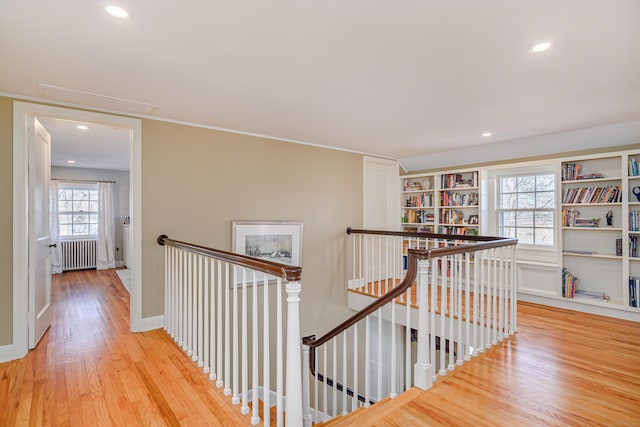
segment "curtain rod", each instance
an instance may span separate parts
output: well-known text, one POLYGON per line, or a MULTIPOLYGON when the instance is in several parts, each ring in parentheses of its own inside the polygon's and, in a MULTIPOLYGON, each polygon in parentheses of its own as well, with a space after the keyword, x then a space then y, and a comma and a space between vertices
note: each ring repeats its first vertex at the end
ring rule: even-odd
POLYGON ((115 184, 116 182, 117 181, 97 180, 79 180, 59 179, 51 179, 54 181, 59 181, 71 183, 111 183, 115 184))

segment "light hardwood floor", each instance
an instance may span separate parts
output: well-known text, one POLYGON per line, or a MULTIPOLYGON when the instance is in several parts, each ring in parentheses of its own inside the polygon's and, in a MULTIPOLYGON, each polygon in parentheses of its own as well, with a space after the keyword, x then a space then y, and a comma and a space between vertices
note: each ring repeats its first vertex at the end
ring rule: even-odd
POLYGON ((89 426, 100 425, 131 426, 194 425, 199 426, 234 425, 250 425, 249 418, 240 415, 237 407, 230 408, 228 400, 177 347, 162 330, 133 334, 129 332, 129 295, 120 282, 114 270, 72 272, 54 276, 53 285, 54 320, 52 326, 35 350, 22 360, 0 364, 0 426, 46 425, 51 426, 89 426))
MULTIPOLYGON (((26 425, 81 426, 106 425, 249 425, 249 417, 242 417, 221 393, 161 330, 137 334, 129 334, 129 299, 114 271, 76 272, 57 276, 54 282, 55 321, 38 347, 22 360, 0 364, 0 426, 26 425)), ((519 307, 519 332, 513 339, 461 368, 426 392, 414 391, 374 410, 375 406, 346 419, 343 425, 382 426, 448 425, 527 426, 562 425, 640 426, 640 324, 522 303, 519 307)))

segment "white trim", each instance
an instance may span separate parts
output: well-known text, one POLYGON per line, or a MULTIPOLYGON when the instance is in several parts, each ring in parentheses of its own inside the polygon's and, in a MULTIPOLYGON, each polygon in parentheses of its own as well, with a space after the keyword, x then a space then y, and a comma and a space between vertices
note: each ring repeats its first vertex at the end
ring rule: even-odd
POLYGON ((132 265, 130 314, 132 331, 144 329, 137 329, 141 324, 146 325, 148 321, 143 323, 141 292, 142 281, 141 268, 141 221, 142 217, 141 206, 141 121, 135 118, 114 116, 96 112, 75 110, 53 106, 14 101, 13 114, 13 320, 13 342, 15 359, 27 355, 28 333, 27 327, 28 321, 28 255, 27 251, 28 241, 28 156, 26 140, 26 119, 31 116, 42 116, 92 122, 131 129, 130 180, 130 195, 132 202, 131 215, 133 224, 132 243, 132 265))
POLYGON ((0 346, 0 363, 6 362, 24 357, 24 354, 20 354, 16 345, 10 344, 11 345, 0 346))
POLYGON ((85 105, 76 104, 52 99, 21 95, 0 91, 1 96, 35 102, 43 102, 76 109, 77 108, 85 109, 90 108, 91 110, 109 114, 124 114, 128 116, 143 119, 148 119, 163 122, 225 132, 242 135, 250 136, 272 140, 309 146, 337 151, 377 157, 397 161, 394 157, 375 154, 349 149, 325 145, 309 142, 273 136, 268 135, 225 128, 166 118, 151 115, 114 110, 85 105))
POLYGON ((145 318, 141 318, 138 322, 138 329, 131 332, 143 332, 163 328, 164 326, 164 315, 154 316, 145 318))

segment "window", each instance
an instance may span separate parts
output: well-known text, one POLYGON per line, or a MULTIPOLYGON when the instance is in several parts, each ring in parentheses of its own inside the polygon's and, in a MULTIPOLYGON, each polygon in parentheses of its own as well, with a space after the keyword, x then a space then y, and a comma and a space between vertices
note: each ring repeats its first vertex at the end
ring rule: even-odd
POLYGON ((523 174, 513 174, 500 176, 498 180, 498 232, 500 236, 519 239, 519 244, 529 245, 554 246, 554 215, 556 202, 555 175, 549 172, 529 173, 523 174))
POLYGON ((78 184, 60 184, 58 192, 59 225, 60 237, 64 238, 83 237, 94 237, 98 235, 98 193, 97 186, 90 184, 86 185, 78 184))

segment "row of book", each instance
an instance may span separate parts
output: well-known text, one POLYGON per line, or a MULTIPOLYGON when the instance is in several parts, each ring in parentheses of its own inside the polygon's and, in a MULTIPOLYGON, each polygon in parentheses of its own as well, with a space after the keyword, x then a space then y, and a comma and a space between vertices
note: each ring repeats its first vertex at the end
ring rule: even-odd
POLYGON ((471 172, 463 174, 446 174, 441 176, 441 188, 445 189, 460 188, 478 187, 478 172, 471 172))
POLYGON ((609 186, 595 186, 575 188, 567 188, 563 194, 562 203, 565 204, 573 204, 616 203, 621 202, 622 196, 619 186, 607 185, 609 186))
POLYGON ((570 162, 568 163, 562 163, 562 181, 576 180, 580 172, 581 166, 579 163, 570 162))
POLYGON ((638 249, 638 240, 639 236, 630 236, 629 239, 629 256, 635 258, 639 256, 638 249))
POLYGON ((449 191, 445 191, 441 193, 441 206, 477 206, 479 200, 478 193, 462 193, 449 191))
POLYGON ((634 277, 629 277, 629 306, 631 307, 640 308, 638 297, 639 299, 640 285, 640 278, 634 277))
POLYGON ((629 157, 629 176, 638 176, 640 175, 640 171, 638 163, 638 158, 636 157, 629 157))
POLYGON ((433 205, 434 197, 432 193, 421 193, 423 194, 418 194, 407 197, 406 202, 406 207, 432 207, 433 205))
POLYGON ((460 235, 477 235, 477 230, 464 227, 454 226, 439 226, 439 234, 460 235))
POLYGON ((440 224, 449 224, 453 225, 458 224, 465 224, 464 212, 463 211, 447 209, 440 209, 440 224))
POLYGON ((570 299, 575 297, 579 281, 579 279, 573 275, 565 268, 563 268, 562 273, 562 296, 570 299))
POLYGON ((417 224, 428 223, 433 223, 434 219, 434 214, 430 211, 410 210, 406 210, 402 218, 402 222, 407 223, 417 224))
POLYGON ((562 226, 565 227, 591 227, 591 228, 600 226, 600 218, 579 218, 580 212, 574 209, 562 209, 562 226))
POLYGON ((639 211, 630 211, 629 214, 629 231, 640 231, 640 218, 639 211))

